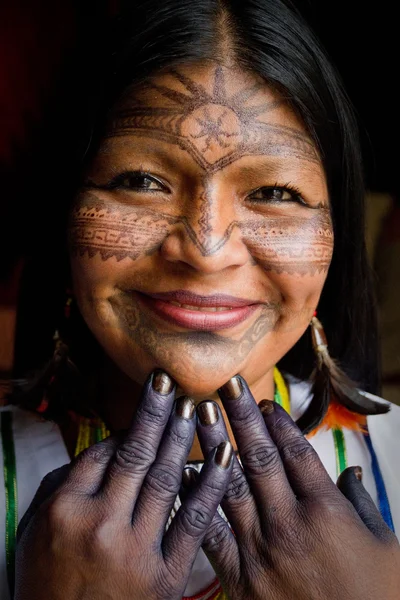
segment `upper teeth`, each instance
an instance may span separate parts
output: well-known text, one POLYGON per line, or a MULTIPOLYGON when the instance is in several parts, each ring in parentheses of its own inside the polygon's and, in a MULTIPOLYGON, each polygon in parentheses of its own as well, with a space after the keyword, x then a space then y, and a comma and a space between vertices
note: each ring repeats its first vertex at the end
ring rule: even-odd
POLYGON ((204 312, 217 312, 221 311, 232 310, 232 307, 203 307, 195 306, 187 304, 182 304, 176 301, 169 301, 170 304, 180 307, 191 310, 199 311, 204 312))

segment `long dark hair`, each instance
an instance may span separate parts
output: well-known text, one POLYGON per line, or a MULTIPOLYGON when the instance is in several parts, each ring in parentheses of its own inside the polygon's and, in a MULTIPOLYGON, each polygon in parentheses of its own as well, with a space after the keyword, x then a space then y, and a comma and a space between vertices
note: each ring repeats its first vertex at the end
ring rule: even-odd
MULTIPOLYGON (((140 80, 164 67, 206 60, 226 60, 228 54, 237 65, 258 74, 267 82, 282 90, 302 119, 320 151, 328 182, 335 239, 333 258, 318 309, 318 315, 325 328, 331 355, 340 362, 347 374, 368 392, 379 393, 379 365, 376 311, 372 282, 364 241, 364 194, 362 164, 355 120, 341 82, 310 29, 292 4, 281 0, 143 0, 125 7, 117 18, 113 37, 107 23, 107 32, 86 45, 86 69, 74 72, 75 81, 79 83, 79 97, 73 97, 80 117, 71 120, 83 135, 79 149, 88 159, 94 151, 105 116, 127 85, 140 80)), ((44 318, 34 333, 35 339, 27 340, 27 298, 34 280, 37 290, 38 270, 26 275, 22 290, 16 351, 16 379, 20 378, 29 370, 44 364, 51 351, 52 333, 59 325, 64 276, 60 240, 65 241, 59 229, 65 225, 66 204, 61 201, 56 211, 53 240, 50 247, 48 234, 41 250, 49 252, 51 246, 52 260, 41 255, 41 264, 52 268, 53 278, 49 285, 47 268, 41 269, 44 292, 35 308, 44 318)), ((308 379, 315 365, 309 333, 307 332, 279 363, 282 369, 302 379, 308 379)), ((50 380, 54 382, 55 361, 43 369, 33 385, 15 387, 26 392, 14 396, 20 404, 34 408, 50 380)), ((70 181, 64 195, 72 194, 82 168, 78 153, 64 158, 70 166, 70 181)), ((313 408, 302 428, 306 430, 310 423, 320 421, 327 407, 320 405, 313 408)), ((48 413, 51 418, 70 402, 63 392, 64 402, 58 401, 48 413)), ((74 335, 69 334, 70 351, 74 352, 74 335)), ((82 323, 75 328, 75 336, 86 327, 82 323)), ((58 364, 63 364, 63 350, 57 357, 58 364)), ((95 344, 90 334, 86 332, 87 343, 95 344)))

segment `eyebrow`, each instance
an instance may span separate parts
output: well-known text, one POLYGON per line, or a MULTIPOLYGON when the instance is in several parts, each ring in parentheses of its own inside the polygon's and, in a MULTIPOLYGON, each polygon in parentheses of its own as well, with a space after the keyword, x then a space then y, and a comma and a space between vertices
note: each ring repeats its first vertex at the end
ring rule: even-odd
POLYGON ((306 159, 315 162, 319 162, 319 157, 314 142, 308 135, 297 129, 283 125, 279 125, 257 121, 252 128, 248 129, 246 145, 249 154, 274 156, 286 154, 301 159, 306 159))
MULTIPOLYGON (((292 170, 291 163, 293 157, 289 156, 287 157, 277 156, 277 161, 271 162, 271 156, 258 155, 253 158, 257 158, 260 160, 254 165, 246 164, 238 166, 240 171, 250 182, 253 179, 259 179, 261 175, 268 178, 273 178, 282 179, 283 174, 290 179, 290 174, 292 170)), ((304 174, 308 172, 313 176, 317 175, 321 178, 322 174, 322 167, 321 163, 312 162, 301 165, 301 173, 304 174)), ((297 173, 296 177, 298 178, 298 165, 293 165, 297 173)))
POLYGON ((168 168, 173 169, 177 167, 177 162, 174 153, 165 149, 159 145, 151 144, 147 136, 133 133, 127 133, 126 136, 107 136, 99 150, 99 154, 107 155, 116 152, 122 152, 125 148, 130 154, 129 159, 137 154, 139 159, 147 160, 151 160, 152 165, 157 165, 161 168, 168 168), (141 137, 145 142, 139 145, 137 141, 129 139, 130 135, 137 137, 141 137), (114 146, 117 142, 117 148, 114 146))

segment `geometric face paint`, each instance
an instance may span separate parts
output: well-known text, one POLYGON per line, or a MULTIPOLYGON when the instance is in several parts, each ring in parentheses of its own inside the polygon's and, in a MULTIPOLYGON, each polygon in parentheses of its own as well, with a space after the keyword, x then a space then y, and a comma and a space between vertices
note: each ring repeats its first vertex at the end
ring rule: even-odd
POLYGON ((116 118, 112 120, 109 131, 110 136, 142 136, 176 145, 189 154, 196 163, 208 174, 217 172, 243 156, 256 154, 275 156, 285 155, 287 151, 298 158, 318 162, 319 158, 314 147, 309 138, 302 133, 290 127, 278 126, 258 120, 257 117, 272 111, 282 105, 282 100, 252 102, 264 85, 261 81, 243 88, 231 95, 227 92, 223 67, 219 66, 215 68, 213 91, 209 92, 200 84, 176 70, 170 72, 172 78, 181 83, 184 92, 151 82, 148 83, 147 92, 155 91, 168 101, 167 105, 159 108, 138 106, 119 110, 116 118))
POLYGON ((261 220, 232 221, 226 229, 222 237, 210 243, 204 234, 201 238, 190 224, 185 216, 172 216, 166 213, 138 207, 111 207, 94 194, 89 192, 83 195, 72 212, 70 231, 70 249, 81 256, 86 255, 91 258, 98 255, 104 260, 113 258, 119 261, 128 258, 134 261, 143 256, 150 255, 158 249, 175 224, 181 223, 191 241, 203 256, 210 256, 221 249, 228 241, 234 229, 238 228, 253 257, 267 271, 303 275, 326 271, 331 261, 333 236, 328 209, 310 219, 305 220, 298 217, 290 217, 261 220))
POLYGON ((208 64, 195 66, 185 65, 173 71, 159 73, 139 86, 129 88, 111 113, 104 137, 70 213, 69 240, 74 287, 83 316, 105 350, 122 370, 136 381, 143 381, 153 367, 165 368, 183 389, 198 397, 215 390, 238 371, 247 379, 255 395, 262 394, 271 369, 302 335, 318 302, 332 257, 334 240, 325 175, 315 144, 285 98, 254 74, 208 64), (157 293, 185 289, 204 296, 220 293, 252 299, 261 305, 259 311, 235 328, 218 331, 192 331, 157 321, 137 303, 134 292, 157 293))

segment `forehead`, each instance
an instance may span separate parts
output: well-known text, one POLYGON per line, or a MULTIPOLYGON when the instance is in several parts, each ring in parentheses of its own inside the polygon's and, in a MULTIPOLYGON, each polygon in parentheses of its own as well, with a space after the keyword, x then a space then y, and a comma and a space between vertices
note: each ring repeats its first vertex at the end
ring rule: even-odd
POLYGON ((219 170, 241 156, 263 155, 294 158, 316 164, 320 162, 316 147, 301 121, 283 95, 257 75, 239 69, 207 64, 203 65, 185 65, 158 74, 135 86, 128 88, 114 109, 107 131, 107 138, 135 135, 176 144, 191 155, 200 166, 209 173, 219 170))

